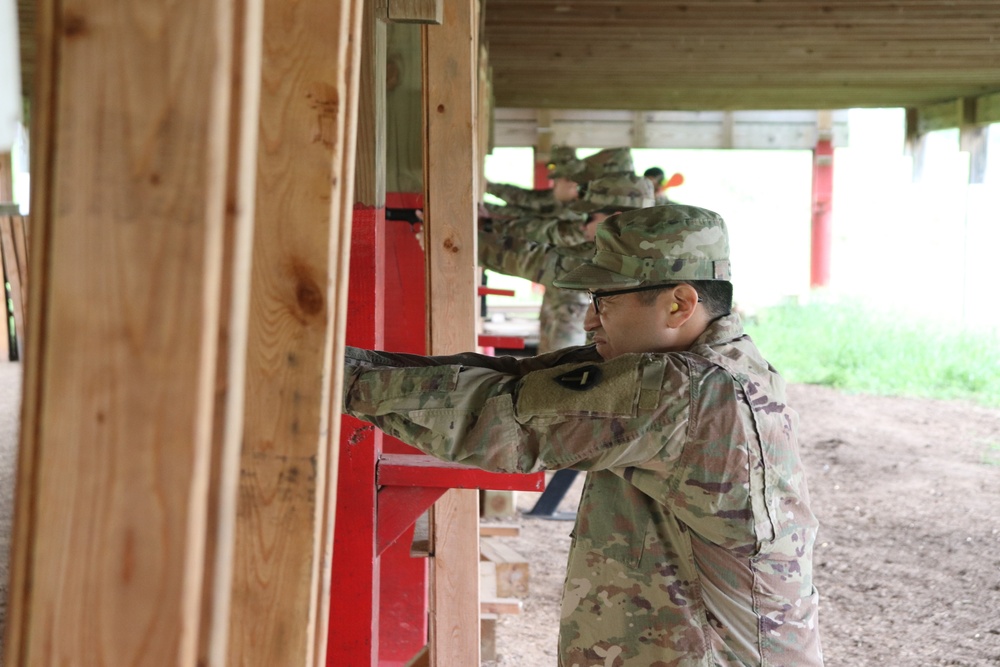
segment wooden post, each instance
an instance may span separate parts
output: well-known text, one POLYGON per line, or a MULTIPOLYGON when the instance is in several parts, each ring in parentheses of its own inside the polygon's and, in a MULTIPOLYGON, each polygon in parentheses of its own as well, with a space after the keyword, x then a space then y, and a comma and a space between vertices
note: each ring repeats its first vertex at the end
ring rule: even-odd
MULTIPOLYGON (((476 196, 480 167, 477 161, 476 110, 478 7, 478 0, 459 0, 445 3, 442 26, 425 27, 424 81, 426 118, 425 169, 430 353, 442 354, 473 350, 476 343, 476 196)), ((478 585, 478 492, 473 489, 448 491, 433 508, 433 552, 431 595, 431 664, 443 667, 455 665, 476 665, 480 663, 478 585)))
POLYGON ((342 416, 340 408, 343 401, 342 388, 344 372, 343 356, 347 335, 350 263, 353 228, 353 213, 355 205, 355 178, 361 96, 360 92, 362 31, 365 27, 363 5, 349 1, 349 35, 342 68, 346 78, 344 87, 345 99, 349 101, 343 116, 344 131, 340 173, 344 188, 339 201, 334 203, 334 212, 339 214, 340 223, 337 227, 333 249, 336 309, 333 326, 334 340, 332 390, 331 394, 332 410, 330 421, 328 469, 329 477, 323 507, 326 512, 322 545, 324 549, 319 593, 320 601, 317 630, 315 634, 316 654, 315 665, 324 665, 327 659, 330 623, 336 509, 339 484, 342 416))
MULTIPOLYGON (((376 504, 375 465, 382 448, 383 435, 381 431, 350 416, 344 416, 340 443, 339 481, 336 491, 338 515, 343 517, 335 527, 332 589, 336 592, 331 598, 327 665, 331 666, 374 667, 378 664, 379 568, 376 546, 376 504)), ((348 344, 368 348, 381 348, 384 340, 385 145, 385 96, 386 26, 372 2, 365 2, 361 27, 355 189, 351 243, 348 344)))
MULTIPOLYGON (((233 16, 231 2, 192 0, 138 6, 100 0, 83 0, 70 8, 44 1, 38 5, 38 73, 33 117, 31 271, 16 512, 4 663, 10 667, 46 664, 194 666, 198 651, 211 457, 214 421, 217 355, 240 360, 244 352, 235 338, 219 349, 227 187, 247 165, 230 162, 233 16)), ((245 289, 245 274, 228 282, 233 290, 245 289)), ((245 258, 232 255, 232 266, 247 266, 245 258)), ((247 119, 249 109, 236 109, 236 117, 247 119)), ((228 595, 227 585, 213 594, 228 595)))
MULTIPOLYGON (((13 171, 11 153, 0 153, 0 205, 13 201, 13 171)), ((10 361, 10 324, 6 299, 4 295, 3 305, 0 309, 3 324, 0 328, 0 362, 10 361)), ((0 294, 4 293, 5 289, 0 289, 0 294)))
POLYGON ((353 37, 351 2, 265 0, 255 224, 246 374, 245 425, 240 475, 229 652, 229 665, 312 666, 324 660, 317 638, 324 595, 329 513, 323 503, 328 499, 329 446, 335 321, 343 305, 336 300, 342 263, 340 252, 342 200, 352 194, 344 174, 348 111, 355 102, 348 94, 348 63, 356 62, 347 53, 353 37))
POLYGON ((537 139, 534 148, 534 169, 533 188, 538 189, 548 189, 552 187, 552 181, 548 174, 548 165, 551 155, 553 131, 551 110, 539 108, 536 112, 537 139))
POLYGON ((206 540, 199 634, 198 665, 221 667, 226 664, 231 595, 235 519, 243 429, 247 323, 249 316, 249 282, 253 239, 262 34, 262 2, 233 2, 234 26, 232 43, 232 108, 229 131, 229 164, 245 166, 227 173, 225 218, 218 332, 219 350, 233 350, 234 354, 219 354, 216 361, 215 384, 215 408, 206 518, 206 540))

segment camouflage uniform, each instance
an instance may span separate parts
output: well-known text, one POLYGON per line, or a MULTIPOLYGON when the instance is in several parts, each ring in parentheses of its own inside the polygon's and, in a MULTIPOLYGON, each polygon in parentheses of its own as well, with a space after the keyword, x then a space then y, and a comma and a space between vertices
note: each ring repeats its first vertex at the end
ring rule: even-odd
MULTIPOLYGON (((555 199, 552 188, 539 190, 522 188, 518 186, 507 184, 487 183, 486 192, 501 199, 510 207, 514 207, 524 212, 551 212, 557 209, 561 203, 555 199)), ((504 207, 492 207, 491 212, 503 213, 504 207)))
MULTIPOLYGON (((587 213, 606 208, 625 210, 651 206, 653 202, 652 186, 646 179, 630 173, 613 172, 588 183, 587 191, 582 199, 569 204, 568 208, 584 218, 578 223, 548 223, 538 220, 519 226, 515 222, 500 226, 501 233, 509 235, 521 235, 532 240, 557 246, 574 247, 586 243, 583 225, 587 213)), ((542 283, 546 289, 539 312, 539 354, 566 347, 583 344, 587 339, 582 325, 589 305, 586 295, 574 291, 560 290, 547 283, 542 283)), ((619 152, 604 160, 603 165, 613 169, 624 165, 623 158, 631 164, 630 152, 623 155, 619 152)), ((585 248, 590 251, 589 243, 585 248)))
MULTIPOLYGON (((537 213, 550 214, 558 212, 562 207, 562 203, 555 199, 552 189, 529 189, 507 184, 487 183, 486 192, 503 200, 510 207, 516 208, 515 216, 523 214, 537 213)), ((586 165, 576 157, 576 149, 569 147, 556 146, 552 149, 548 166, 549 178, 563 177, 573 179, 575 174, 582 173, 586 165)), ((487 204, 487 209, 493 214, 509 217, 502 207, 487 204)))
MULTIPOLYGON (((569 468, 590 471, 574 529, 563 595, 558 664, 564 667, 707 667, 751 665, 821 667, 818 627, 818 597, 812 583, 812 552, 818 525, 811 511, 796 438, 797 416, 785 403, 784 382, 743 332, 737 315, 716 318, 685 352, 627 353, 604 362, 593 347, 577 347, 526 359, 465 354, 433 357, 347 350, 343 409, 436 457, 503 473, 569 468)), ((599 226, 594 258, 555 281, 573 288, 601 289, 695 279, 729 280, 728 244, 722 219, 702 208, 671 206, 624 213, 599 226)))
POLYGON ((609 175, 634 172, 634 165, 630 149, 626 147, 604 149, 583 159, 584 168, 580 177, 582 182, 588 182, 609 175))
POLYGON ((480 232, 478 242, 478 262, 481 267, 500 273, 525 279, 545 286, 547 290, 560 291, 552 285, 555 280, 594 255, 594 243, 586 242, 570 247, 556 246, 532 241, 522 237, 504 236, 496 233, 480 232))
POLYGON ((492 226, 493 230, 502 235, 528 239, 535 242, 564 247, 570 247, 578 245, 587 241, 584 234, 584 225, 587 218, 586 214, 577 213, 567 206, 564 216, 540 217, 525 217, 505 222, 499 221, 492 226))

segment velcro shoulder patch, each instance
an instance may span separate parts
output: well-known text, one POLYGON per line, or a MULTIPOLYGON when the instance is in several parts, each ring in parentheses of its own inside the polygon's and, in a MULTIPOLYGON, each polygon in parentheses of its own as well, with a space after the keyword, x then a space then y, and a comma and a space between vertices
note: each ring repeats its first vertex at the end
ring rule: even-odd
POLYGON ((530 373, 524 377, 517 396, 516 411, 520 416, 631 416, 635 415, 641 384, 641 371, 642 355, 629 354, 601 364, 587 363, 563 365, 530 373))
POLYGON ((558 384, 568 389, 576 391, 584 391, 595 387, 600 381, 602 372, 599 366, 592 364, 565 373, 554 378, 558 384))

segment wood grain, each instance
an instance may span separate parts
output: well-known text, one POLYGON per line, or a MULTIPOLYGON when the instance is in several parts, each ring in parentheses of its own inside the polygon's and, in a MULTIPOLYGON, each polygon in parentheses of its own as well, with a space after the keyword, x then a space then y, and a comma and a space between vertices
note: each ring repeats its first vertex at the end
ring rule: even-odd
POLYGON ((185 1, 138 6, 92 0, 65 7, 39 3, 39 71, 32 139, 32 277, 24 364, 25 388, 5 664, 190 665, 195 661, 204 551, 206 503, 222 259, 230 61, 225 44, 233 27, 224 2, 185 1))
POLYGON ((239 485, 232 607, 228 662, 232 665, 314 665, 317 661, 317 630, 325 557, 328 552, 326 523, 333 518, 326 508, 334 314, 339 307, 333 300, 341 258, 332 251, 332 238, 339 238, 342 208, 346 109, 350 108, 344 73, 351 3, 310 0, 293 4, 277 0, 265 0, 253 255, 246 374, 245 421, 239 485))
MULTIPOLYGON (((425 27, 424 73, 426 140, 425 144, 426 236, 428 267, 429 340, 432 355, 474 350, 476 330, 476 194, 481 166, 478 162, 477 115, 478 0, 460 0, 446 3, 442 26, 425 27)), ((479 630, 472 620, 478 618, 478 490, 451 490, 433 507, 433 533, 434 552, 431 589, 431 662, 433 666, 479 665, 479 630)))

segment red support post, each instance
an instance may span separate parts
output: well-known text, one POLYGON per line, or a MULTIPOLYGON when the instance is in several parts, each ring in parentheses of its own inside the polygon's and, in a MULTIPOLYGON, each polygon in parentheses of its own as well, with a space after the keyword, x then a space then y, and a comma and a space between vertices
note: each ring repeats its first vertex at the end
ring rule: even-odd
POLYGON ((824 287, 829 284, 830 273, 832 233, 833 159, 833 148, 831 139, 819 140, 813 152, 812 206, 811 247, 811 277, 810 284, 812 288, 824 287))
POLYGON ((553 187, 552 181, 549 177, 548 160, 539 161, 537 146, 534 150, 534 162, 533 185, 534 189, 541 190, 549 189, 553 187))
MULTIPOLYGON (((428 641, 428 559, 410 557, 414 521, 448 488, 501 488, 540 491, 544 486, 544 475, 497 475, 466 466, 438 461, 362 422, 345 416, 342 423, 340 467, 338 481, 327 666, 332 667, 403 667, 428 641)), ((386 209, 356 205, 353 218, 347 345, 420 354, 426 353, 426 271, 418 224, 407 222, 409 215, 386 221, 386 209)), ((405 193, 386 193, 394 213, 422 208, 422 196, 405 193)), ((523 340, 500 337, 493 340, 523 345, 523 340)))
MULTIPOLYGON (((327 653, 327 667, 347 665, 374 667, 380 661, 378 647, 380 572, 377 550, 377 499, 375 483, 376 464, 382 449, 382 432, 372 426, 345 415, 342 422, 337 495, 337 514, 339 518, 335 525, 329 637, 327 653)), ((384 336, 384 252, 385 210, 356 204, 353 215, 347 334, 346 344, 366 348, 382 348, 384 336)))

